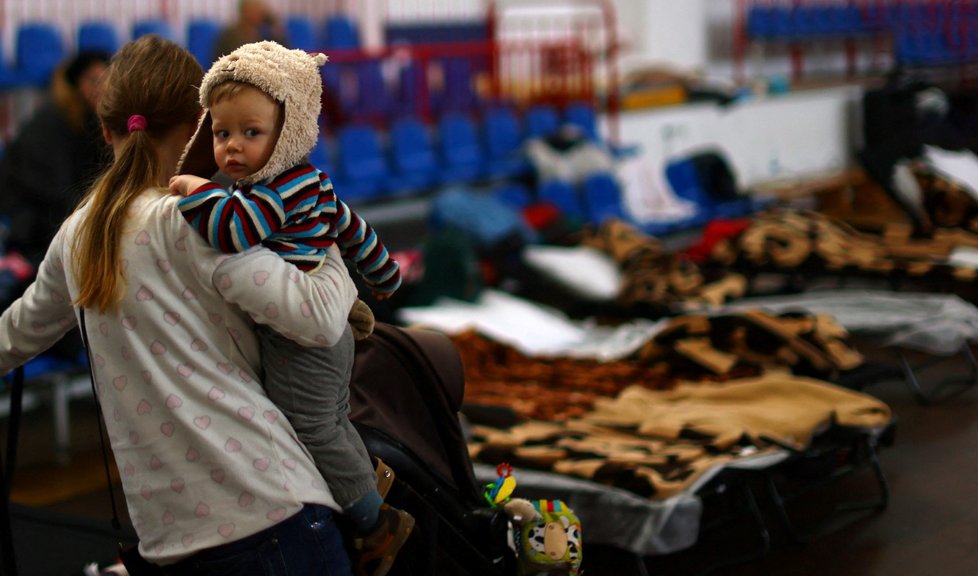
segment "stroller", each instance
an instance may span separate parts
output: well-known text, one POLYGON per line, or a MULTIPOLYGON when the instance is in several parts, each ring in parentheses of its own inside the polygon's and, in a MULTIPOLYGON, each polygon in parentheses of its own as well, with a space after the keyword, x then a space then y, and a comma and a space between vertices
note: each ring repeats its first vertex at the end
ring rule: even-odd
POLYGON ((414 532, 401 550, 390 575, 445 575, 500 576, 516 573, 516 556, 508 544, 508 519, 502 511, 488 505, 475 478, 458 415, 463 400, 464 376, 461 360, 452 341, 445 334, 416 328, 402 328, 378 322, 372 336, 358 343, 351 384, 351 419, 360 433, 369 452, 391 466, 395 472, 395 481, 386 499, 391 505, 408 511, 417 519, 414 532))

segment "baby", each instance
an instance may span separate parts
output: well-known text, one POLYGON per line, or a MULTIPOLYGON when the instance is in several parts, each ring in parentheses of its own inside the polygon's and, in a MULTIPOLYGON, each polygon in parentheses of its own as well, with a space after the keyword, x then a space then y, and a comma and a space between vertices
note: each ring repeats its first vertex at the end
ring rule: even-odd
MULTIPOLYGON (((170 181, 171 192, 185 196, 178 204, 186 220, 215 247, 225 252, 239 252, 261 243, 306 272, 316 270, 326 250, 335 243, 356 268, 377 299, 387 298, 401 285, 400 270, 371 226, 336 196, 329 178, 305 159, 317 143, 322 86, 319 67, 327 61, 325 55, 287 49, 272 41, 247 44, 216 61, 203 79, 199 94, 205 113, 181 160, 178 172, 170 181), (235 183, 229 188, 193 174, 212 175, 219 171, 235 183)), ((359 434, 349 420, 349 388, 355 340, 349 325, 341 341, 331 348, 305 348, 267 328, 259 327, 266 394, 285 412, 301 441, 306 445, 335 498, 354 525, 358 574, 385 575, 414 525, 412 515, 384 504, 372 463, 359 434)), ((362 306, 352 312, 369 315, 369 308, 362 306)))

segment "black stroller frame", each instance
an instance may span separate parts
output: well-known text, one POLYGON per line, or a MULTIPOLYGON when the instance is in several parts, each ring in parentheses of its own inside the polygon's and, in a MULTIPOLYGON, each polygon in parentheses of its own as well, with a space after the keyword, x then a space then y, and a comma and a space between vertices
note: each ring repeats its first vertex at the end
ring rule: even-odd
POLYGON ((393 506, 404 509, 415 516, 417 526, 392 567, 391 574, 501 576, 515 574, 515 554, 508 544, 509 520, 503 512, 487 503, 475 478, 458 415, 464 390, 464 375, 460 358, 453 342, 445 334, 416 328, 404 328, 378 323, 372 336, 358 343, 351 389, 351 418, 371 455, 380 458, 395 470, 395 480, 387 499, 393 506))

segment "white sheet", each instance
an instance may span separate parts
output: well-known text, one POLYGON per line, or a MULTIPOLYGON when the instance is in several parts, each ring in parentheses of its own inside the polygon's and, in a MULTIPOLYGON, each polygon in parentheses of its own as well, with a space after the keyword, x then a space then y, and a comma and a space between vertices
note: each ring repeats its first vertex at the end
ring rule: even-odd
POLYGON ((495 340, 512 346, 528 356, 565 356, 610 361, 623 358, 638 350, 666 324, 665 320, 655 322, 645 319, 637 319, 616 327, 599 326, 591 322, 573 321, 561 312, 514 296, 504 292, 486 289, 474 303, 442 298, 429 307, 406 307, 398 310, 398 320, 408 325, 424 325, 452 335, 472 328, 495 340))

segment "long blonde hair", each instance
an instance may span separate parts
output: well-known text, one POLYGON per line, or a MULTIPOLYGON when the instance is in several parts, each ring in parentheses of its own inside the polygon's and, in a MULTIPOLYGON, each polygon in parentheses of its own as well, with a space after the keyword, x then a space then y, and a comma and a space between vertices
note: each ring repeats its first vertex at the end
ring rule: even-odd
POLYGON ((78 282, 79 291, 74 305, 85 308, 94 308, 102 312, 115 308, 121 299, 125 280, 122 274, 120 241, 124 232, 129 206, 143 191, 164 181, 167 176, 157 148, 159 140, 173 128, 195 122, 201 113, 197 91, 204 71, 191 54, 176 44, 155 35, 146 35, 122 47, 112 60, 105 76, 97 112, 103 127, 116 137, 129 134, 113 162, 88 192, 80 205, 88 205, 88 210, 80 224, 73 245, 76 256, 73 269, 78 282), (128 121, 134 114, 146 118, 146 129, 129 132, 128 121))

